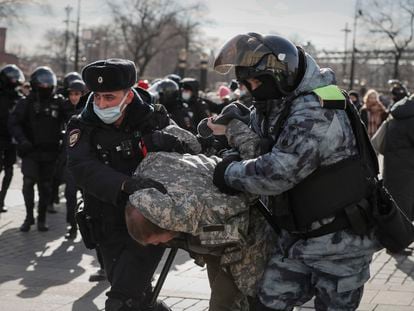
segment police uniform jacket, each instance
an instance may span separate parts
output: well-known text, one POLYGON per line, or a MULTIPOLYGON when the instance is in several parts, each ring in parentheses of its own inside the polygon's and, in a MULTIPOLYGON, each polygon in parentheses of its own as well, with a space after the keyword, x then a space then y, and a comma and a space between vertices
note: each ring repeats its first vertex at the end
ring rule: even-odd
POLYGON ((79 115, 72 118, 68 125, 68 167, 73 174, 77 184, 84 192, 85 206, 88 214, 103 220, 103 222, 126 230, 124 216, 124 207, 128 196, 121 191, 122 183, 132 175, 137 166, 145 156, 145 148, 142 148, 141 141, 142 136, 163 128, 169 124, 169 119, 164 115, 159 115, 150 104, 150 95, 145 91, 140 91, 140 95, 135 91, 133 101, 127 106, 124 120, 118 128, 112 125, 107 125, 101 121, 93 111, 92 95, 88 100, 85 110, 79 115))

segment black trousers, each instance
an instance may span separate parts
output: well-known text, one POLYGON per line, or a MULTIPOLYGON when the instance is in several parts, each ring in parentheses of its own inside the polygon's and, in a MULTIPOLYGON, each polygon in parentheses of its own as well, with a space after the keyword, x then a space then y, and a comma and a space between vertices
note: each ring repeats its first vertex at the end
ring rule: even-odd
POLYGON ((109 234, 105 234, 105 236, 99 244, 99 249, 102 255, 103 260, 108 279, 111 285, 110 291, 106 293, 108 297, 125 301, 132 298, 138 305, 142 303, 151 290, 151 281, 157 267, 161 259, 165 249, 157 246, 142 246, 133 240, 129 235, 125 228, 118 231, 114 231, 109 234))
POLYGON ((72 226, 76 226, 75 215, 76 210, 77 206, 77 194, 78 188, 77 188, 75 180, 72 173, 71 172, 66 166, 65 168, 64 177, 66 186, 65 187, 66 209, 66 221, 72 226))
POLYGON ((14 145, 10 145, 6 148, 2 149, 0 149, 0 174, 4 169, 4 175, 3 179, 1 183, 0 198, 0 206, 1 208, 4 204, 4 200, 11 182, 13 175, 13 165, 16 161, 16 150, 14 145))
POLYGON ((51 183, 55 161, 39 161, 29 157, 24 157, 22 160, 23 186, 23 190, 22 190, 26 208, 26 219, 33 219, 34 199, 34 185, 37 184, 39 197, 38 208, 38 221, 44 222, 46 219, 46 210, 47 206, 50 201, 51 191, 51 183))

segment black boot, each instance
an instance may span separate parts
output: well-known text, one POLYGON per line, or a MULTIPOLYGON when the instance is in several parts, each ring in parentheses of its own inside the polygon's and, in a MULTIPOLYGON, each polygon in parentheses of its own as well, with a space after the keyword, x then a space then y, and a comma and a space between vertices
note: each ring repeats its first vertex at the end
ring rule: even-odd
POLYGON ((57 213, 57 211, 54 206, 52 202, 51 205, 50 203, 47 207, 47 212, 51 214, 53 214, 57 213))
POLYGON ((70 226, 70 227, 65 235, 65 238, 68 239, 72 240, 76 238, 77 234, 77 226, 75 225, 74 225, 70 226))
POLYGON ((23 223, 20 227, 20 231, 23 232, 28 232, 30 229, 31 225, 35 224, 34 223, 34 219, 32 218, 27 218, 27 216, 23 223))
POLYGON ((48 226, 46 225, 45 221, 39 221, 38 219, 37 226, 38 231, 45 232, 49 230, 48 226))
POLYGON ((105 281, 106 279, 106 274, 104 269, 99 269, 98 271, 90 275, 89 280, 89 282, 96 282, 105 281))

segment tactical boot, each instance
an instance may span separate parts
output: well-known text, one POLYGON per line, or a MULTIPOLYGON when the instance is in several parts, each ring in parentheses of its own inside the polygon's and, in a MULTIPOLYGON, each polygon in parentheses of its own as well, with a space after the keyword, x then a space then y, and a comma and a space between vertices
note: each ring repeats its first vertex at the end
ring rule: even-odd
POLYGON ((49 230, 48 226, 46 225, 45 221, 39 221, 38 219, 37 227, 38 231, 44 232, 49 230))
POLYGON ((7 212, 7 208, 4 205, 4 199, 5 195, 4 195, 3 191, 0 191, 0 213, 7 212))
POLYGON ((32 218, 26 218, 23 223, 20 227, 20 231, 23 232, 28 232, 30 229, 31 225, 35 224, 34 223, 34 219, 32 218))
POLYGON ((76 225, 72 225, 68 230, 66 234, 65 233, 65 237, 66 239, 70 239, 72 240, 76 238, 77 234, 77 229, 76 225))
POLYGON ((95 273, 91 274, 89 278, 89 282, 98 282, 106 280, 106 274, 104 269, 100 269, 95 273))
POLYGON ((51 214, 53 214, 57 213, 57 211, 54 206, 53 204, 49 204, 47 207, 47 212, 51 214))

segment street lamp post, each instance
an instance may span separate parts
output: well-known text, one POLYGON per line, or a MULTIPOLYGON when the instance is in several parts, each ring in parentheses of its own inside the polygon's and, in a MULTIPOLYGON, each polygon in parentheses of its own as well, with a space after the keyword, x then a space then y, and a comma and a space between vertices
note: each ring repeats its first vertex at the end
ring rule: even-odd
POLYGON ((65 38, 64 49, 64 59, 63 68, 63 72, 65 75, 67 71, 68 57, 68 52, 69 34, 70 16, 70 14, 73 8, 71 6, 67 6, 65 7, 66 15, 66 20, 64 21, 66 24, 65 38))
POLYGON ((208 60, 208 56, 206 53, 202 53, 200 57, 200 87, 202 91, 206 91, 205 90, 207 86, 207 74, 208 60))
POLYGON ((178 58, 178 74, 179 76, 184 77, 185 73, 185 70, 187 66, 187 51, 186 49, 182 49, 179 51, 178 58))
POLYGON ((80 10, 81 0, 78 0, 77 17, 76 28, 75 47, 75 52, 74 67, 74 71, 78 71, 79 69, 79 36, 80 18, 80 10))
POLYGON ((358 16, 362 14, 359 8, 359 0, 356 0, 355 5, 354 21, 353 30, 353 39, 352 48, 351 61, 351 65, 350 80, 349 89, 353 89, 354 83, 355 69, 355 65, 356 39, 357 22, 358 16))

